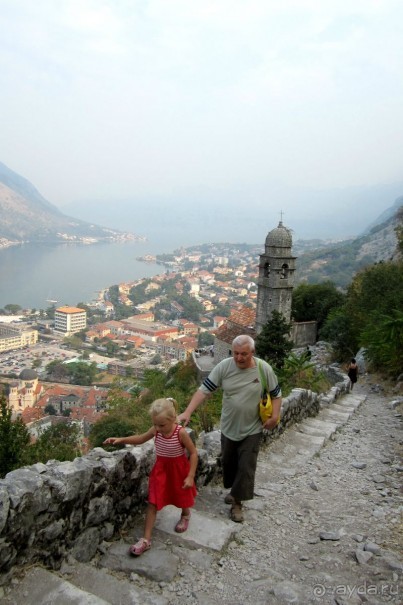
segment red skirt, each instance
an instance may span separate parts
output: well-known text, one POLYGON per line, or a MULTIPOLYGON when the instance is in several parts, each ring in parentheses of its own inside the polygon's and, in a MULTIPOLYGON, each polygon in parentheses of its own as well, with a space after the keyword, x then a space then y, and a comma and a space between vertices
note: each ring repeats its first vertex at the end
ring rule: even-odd
POLYGON ((183 483, 189 472, 190 464, 185 454, 183 456, 175 457, 166 457, 158 456, 155 464, 149 476, 149 490, 148 499, 149 503, 155 505, 158 511, 170 504, 180 508, 188 508, 193 507, 195 498, 197 491, 195 485, 188 489, 183 488, 183 483))

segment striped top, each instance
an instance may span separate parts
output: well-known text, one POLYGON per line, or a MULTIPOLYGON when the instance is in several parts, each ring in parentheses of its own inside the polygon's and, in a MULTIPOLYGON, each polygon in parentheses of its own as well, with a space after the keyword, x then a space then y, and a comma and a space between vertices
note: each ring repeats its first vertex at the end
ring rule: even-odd
POLYGON ((164 437, 161 433, 157 431, 155 437, 155 444, 156 452, 157 456, 170 457, 174 457, 183 456, 185 449, 182 445, 179 438, 179 431, 184 427, 177 425, 171 437, 164 437))

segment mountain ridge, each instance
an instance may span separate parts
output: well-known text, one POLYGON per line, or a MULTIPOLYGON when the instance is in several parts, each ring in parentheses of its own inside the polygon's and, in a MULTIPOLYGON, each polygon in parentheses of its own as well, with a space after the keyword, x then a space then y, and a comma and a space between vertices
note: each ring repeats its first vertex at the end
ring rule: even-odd
POLYGON ((338 286, 344 288, 349 284, 353 275, 366 267, 380 262, 401 260, 401 255, 398 246, 397 228, 403 224, 403 196, 396 199, 394 205, 383 212, 365 231, 363 235, 335 244, 302 253, 298 257, 298 282, 317 283, 329 280, 333 282, 338 286), (390 218, 383 220, 386 215, 390 218))
POLYGON ((34 243, 59 243, 63 242, 90 243, 125 240, 142 239, 134 234, 105 227, 66 215, 42 196, 32 183, 0 162, 0 248, 29 242, 34 243))

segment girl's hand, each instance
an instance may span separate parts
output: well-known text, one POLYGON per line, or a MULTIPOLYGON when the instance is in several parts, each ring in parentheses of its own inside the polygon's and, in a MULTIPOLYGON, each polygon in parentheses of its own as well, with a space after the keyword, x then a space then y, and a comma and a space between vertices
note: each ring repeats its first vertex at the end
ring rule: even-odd
POLYGON ((192 487, 193 487, 194 482, 194 478, 190 476, 187 476, 184 481, 183 485, 183 489, 188 489, 192 487))
POLYGON ((103 445, 115 445, 119 443, 120 442, 120 438, 112 437, 108 438, 103 442, 103 445))

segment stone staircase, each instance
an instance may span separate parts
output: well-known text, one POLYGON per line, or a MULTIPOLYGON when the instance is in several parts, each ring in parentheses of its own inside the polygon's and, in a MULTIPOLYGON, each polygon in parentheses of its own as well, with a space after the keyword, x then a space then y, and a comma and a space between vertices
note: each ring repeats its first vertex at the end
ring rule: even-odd
MULTIPOLYGON (((175 534, 173 529, 178 517, 178 510, 173 507, 167 507, 159 513, 153 536, 153 547, 139 558, 127 556, 128 546, 142 535, 143 519, 139 518, 129 534, 121 533, 120 540, 102 544, 95 559, 89 563, 81 563, 73 559, 65 561, 58 572, 47 570, 37 565, 21 571, 19 577, 14 577, 11 587, 0 587, 0 605, 165 605, 178 602, 178 582, 187 577, 196 588, 228 549, 228 545, 241 538, 248 524, 248 514, 253 514, 259 507, 268 491, 278 488, 273 479, 273 468, 277 476, 285 480, 294 474, 320 451, 365 400, 365 395, 347 394, 336 402, 322 408, 316 417, 303 420, 285 432, 260 453, 256 479, 256 499, 245 504, 246 524, 235 524, 228 519, 228 507, 223 502, 223 489, 210 484, 200 490, 189 528, 185 534, 175 534)), ((220 602, 219 600, 202 600, 203 605, 220 602)))

